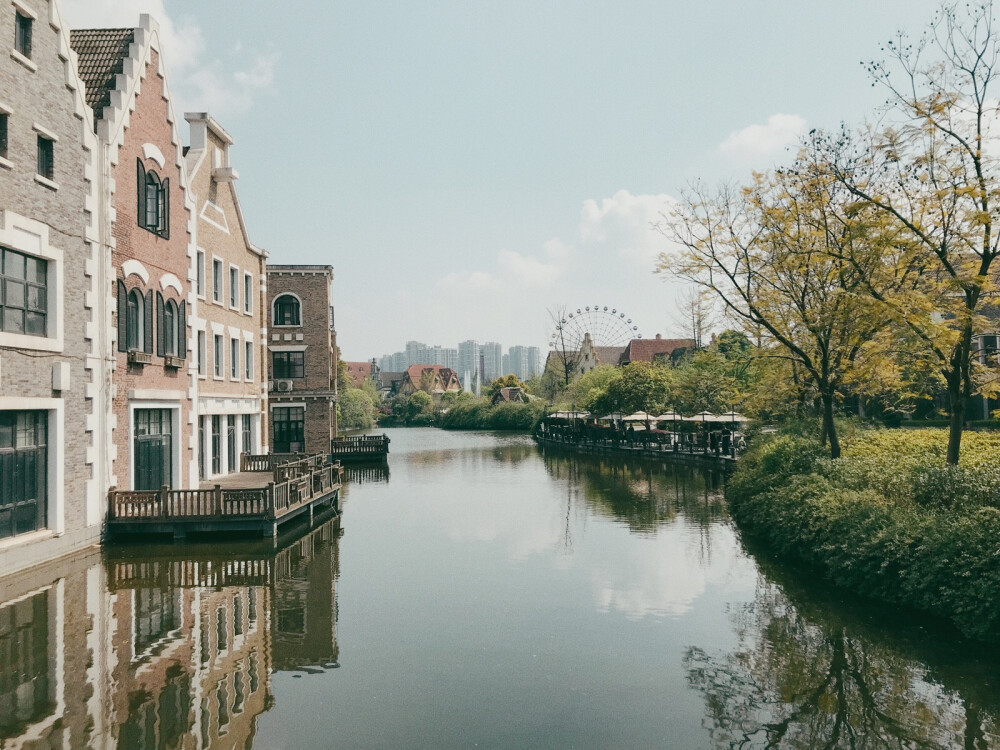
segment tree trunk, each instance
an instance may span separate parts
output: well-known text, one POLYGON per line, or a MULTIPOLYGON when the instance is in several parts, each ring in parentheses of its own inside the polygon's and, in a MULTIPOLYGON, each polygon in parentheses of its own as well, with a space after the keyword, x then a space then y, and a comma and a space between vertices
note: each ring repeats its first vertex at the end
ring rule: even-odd
POLYGON ((948 441, 946 463, 950 465, 958 465, 962 435, 964 427, 966 402, 958 373, 954 373, 952 377, 948 377, 948 395, 950 414, 949 434, 948 441))
POLYGON ((823 408, 823 433, 829 440, 831 458, 836 459, 840 457, 841 453, 841 449, 834 419, 834 397, 833 393, 824 393, 822 396, 823 408))

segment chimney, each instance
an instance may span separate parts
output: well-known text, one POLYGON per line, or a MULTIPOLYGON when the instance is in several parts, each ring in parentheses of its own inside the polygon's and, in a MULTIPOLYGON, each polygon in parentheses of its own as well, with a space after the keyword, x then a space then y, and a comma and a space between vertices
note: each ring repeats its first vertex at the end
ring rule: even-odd
POLYGON ((661 340, 662 339, 662 335, 659 333, 658 332, 655 336, 656 341, 657 340, 661 340))

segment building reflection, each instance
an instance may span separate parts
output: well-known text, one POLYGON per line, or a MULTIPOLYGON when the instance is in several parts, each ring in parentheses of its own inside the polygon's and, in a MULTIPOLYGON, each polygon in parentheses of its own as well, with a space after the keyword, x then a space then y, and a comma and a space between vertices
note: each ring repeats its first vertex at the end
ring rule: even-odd
POLYGON ((270 675, 276 670, 321 670, 337 665, 336 600, 339 526, 330 521, 282 542, 277 551, 269 544, 239 543, 220 548, 138 548, 93 552, 60 563, 58 570, 0 582, 0 748, 227 748, 252 746, 259 716, 274 704, 270 675))

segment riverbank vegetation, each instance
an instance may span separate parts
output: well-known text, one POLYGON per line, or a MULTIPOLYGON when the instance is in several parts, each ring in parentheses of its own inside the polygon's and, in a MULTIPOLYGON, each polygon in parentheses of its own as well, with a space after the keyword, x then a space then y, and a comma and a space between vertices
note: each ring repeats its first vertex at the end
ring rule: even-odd
POLYGON ((1000 444, 1000 434, 968 433, 959 465, 945 465, 949 444, 947 429, 918 430, 857 430, 845 438, 841 458, 830 460, 816 436, 788 432, 758 440, 741 460, 726 490, 733 516, 744 531, 766 542, 775 552, 801 561, 836 584, 866 596, 923 611, 951 621, 968 637, 1000 643, 1000 444))

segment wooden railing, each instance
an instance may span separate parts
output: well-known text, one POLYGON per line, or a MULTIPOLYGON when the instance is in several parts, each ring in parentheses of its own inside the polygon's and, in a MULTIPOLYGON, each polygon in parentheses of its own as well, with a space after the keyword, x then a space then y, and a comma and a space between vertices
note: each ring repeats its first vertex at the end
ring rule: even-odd
MULTIPOLYGON (((282 460, 272 462, 273 480, 260 488, 240 489, 223 489, 219 484, 210 489, 172 490, 165 486, 158 491, 120 491, 112 487, 108 495, 108 521, 164 521, 172 519, 247 518, 277 519, 301 505, 330 493, 340 484, 343 471, 339 463, 327 464, 325 456, 306 456, 292 459, 286 456, 282 460)), ((261 465, 260 456, 250 456, 250 465, 261 465)))
POLYGON ((380 456, 388 454, 389 438, 385 435, 366 435, 362 436, 343 437, 331 440, 331 454, 336 458, 341 458, 353 456, 380 456))

